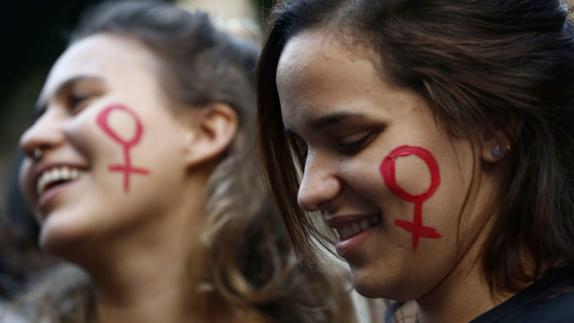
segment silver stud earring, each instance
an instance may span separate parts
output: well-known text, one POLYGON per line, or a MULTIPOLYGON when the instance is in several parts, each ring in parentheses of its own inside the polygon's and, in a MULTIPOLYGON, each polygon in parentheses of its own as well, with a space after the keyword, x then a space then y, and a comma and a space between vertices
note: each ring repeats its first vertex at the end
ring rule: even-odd
POLYGON ((494 158, 498 158, 502 157, 503 153, 503 148, 500 146, 497 145, 492 148, 491 153, 494 158))
POLYGON ((43 156, 43 152, 41 148, 37 147, 38 148, 34 148, 34 149, 31 156, 33 160, 37 161, 41 160, 42 156, 43 156))
POLYGON ((506 153, 504 152, 510 151, 510 145, 506 145, 505 147, 502 147, 498 145, 497 145, 492 148, 491 153, 493 157, 498 159, 499 158, 504 157, 502 156, 506 153))

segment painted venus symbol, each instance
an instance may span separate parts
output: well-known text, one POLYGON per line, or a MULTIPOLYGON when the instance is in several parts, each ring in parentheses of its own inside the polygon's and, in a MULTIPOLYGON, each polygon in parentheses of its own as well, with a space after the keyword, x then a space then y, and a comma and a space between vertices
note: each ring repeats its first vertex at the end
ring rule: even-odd
POLYGON ((119 172, 124 174, 123 183, 124 190, 127 194, 130 189, 130 176, 132 173, 142 175, 149 175, 149 170, 143 168, 132 166, 130 151, 132 148, 138 144, 144 132, 142 123, 136 113, 126 106, 119 104, 113 104, 103 109, 97 117, 97 123, 104 133, 114 141, 120 144, 123 148, 124 160, 124 164, 117 164, 111 165, 107 168, 112 172, 119 172), (135 128, 135 132, 132 138, 128 139, 123 138, 109 125, 109 117, 112 111, 119 111, 127 113, 134 122, 135 128))
POLYGON ((414 203, 413 222, 398 219, 393 223, 397 226, 411 233, 412 239, 413 252, 416 252, 420 238, 438 239, 442 236, 435 228, 429 227, 423 225, 422 210, 423 203, 429 199, 436 191, 440 183, 440 173, 438 165, 435 159, 429 151, 421 147, 411 146, 404 145, 396 148, 390 154, 385 157, 380 166, 380 172, 387 187, 397 196, 403 200, 414 203), (406 191, 397 183, 396 176, 396 163, 397 159, 408 156, 415 156, 421 159, 425 163, 429 170, 430 174, 430 184, 427 190, 421 194, 415 195, 411 194, 406 191))

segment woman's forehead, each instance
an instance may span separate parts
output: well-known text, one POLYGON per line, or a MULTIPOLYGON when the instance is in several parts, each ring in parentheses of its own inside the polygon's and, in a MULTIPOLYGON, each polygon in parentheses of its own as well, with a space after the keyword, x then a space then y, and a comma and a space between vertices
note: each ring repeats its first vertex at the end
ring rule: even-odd
POLYGON ((366 49, 349 47, 348 43, 342 42, 332 33, 325 35, 320 30, 300 34, 291 39, 287 44, 279 61, 276 80, 281 107, 285 123, 295 123, 327 112, 346 111, 360 106, 377 92, 384 90, 393 90, 391 85, 382 77, 371 59, 370 51, 366 49))
POLYGON ((96 34, 75 42, 59 57, 50 72, 42 90, 39 101, 45 101, 57 94, 61 88, 72 80, 89 78, 98 80, 109 85, 116 83, 138 84, 154 75, 159 75, 160 63, 151 51, 147 50, 143 44, 133 38, 108 34, 96 34))

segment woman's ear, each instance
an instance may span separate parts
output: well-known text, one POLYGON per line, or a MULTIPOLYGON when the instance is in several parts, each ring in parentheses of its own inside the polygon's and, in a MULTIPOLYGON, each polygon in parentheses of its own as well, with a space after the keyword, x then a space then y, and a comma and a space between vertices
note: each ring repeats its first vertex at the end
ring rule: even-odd
POLYGON ((206 107, 200 108, 197 112, 192 114, 194 119, 191 123, 185 139, 185 161, 188 166, 192 167, 214 160, 224 152, 230 145, 233 141, 237 133, 239 125, 239 119, 237 114, 232 107, 223 103, 213 103, 206 107))

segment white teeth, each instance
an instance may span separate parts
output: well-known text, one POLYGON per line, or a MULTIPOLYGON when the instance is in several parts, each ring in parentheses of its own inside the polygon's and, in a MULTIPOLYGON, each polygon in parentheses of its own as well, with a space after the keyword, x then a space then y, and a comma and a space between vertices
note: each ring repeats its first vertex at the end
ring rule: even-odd
POLYGON ((60 167, 55 167, 43 172, 37 180, 36 189, 38 196, 42 195, 45 191, 47 187, 51 184, 55 182, 66 181, 71 181, 76 179, 83 175, 84 171, 66 166, 62 166, 60 167))
POLYGON ((370 217, 370 218, 344 225, 337 228, 336 229, 341 239, 342 240, 346 240, 351 237, 363 231, 365 231, 377 225, 381 222, 381 217, 378 215, 374 215, 370 217))
POLYGON ((356 223, 352 223, 352 233, 355 234, 361 231, 360 224, 356 223))
POLYGON ((368 220, 363 220, 360 223, 360 227, 362 232, 363 231, 369 228, 369 224, 368 220))
POLYGON ((350 226, 346 226, 344 227, 343 227, 341 231, 342 231, 341 234, 342 237, 345 238, 349 236, 350 236, 352 228, 350 226))
POLYGON ((376 225, 381 222, 381 217, 377 215, 376 215, 369 217, 369 222, 372 226, 376 225))

